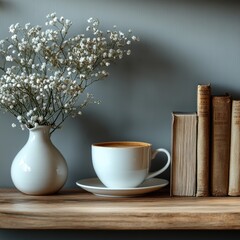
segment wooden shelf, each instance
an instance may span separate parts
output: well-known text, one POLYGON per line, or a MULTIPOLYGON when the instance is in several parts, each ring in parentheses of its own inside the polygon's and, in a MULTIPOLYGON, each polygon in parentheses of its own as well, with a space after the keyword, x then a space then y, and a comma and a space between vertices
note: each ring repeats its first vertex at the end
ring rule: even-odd
POLYGON ((215 197, 204 198, 182 197, 177 197, 171 198, 168 194, 161 191, 144 196, 133 198, 116 198, 98 197, 86 192, 79 190, 64 190, 55 195, 45 196, 30 196, 22 194, 16 190, 10 189, 0 189, 0 229, 82 229, 95 230, 99 229, 112 230, 136 230, 177 229, 240 229, 240 198, 236 197, 227 197, 223 198, 215 197))

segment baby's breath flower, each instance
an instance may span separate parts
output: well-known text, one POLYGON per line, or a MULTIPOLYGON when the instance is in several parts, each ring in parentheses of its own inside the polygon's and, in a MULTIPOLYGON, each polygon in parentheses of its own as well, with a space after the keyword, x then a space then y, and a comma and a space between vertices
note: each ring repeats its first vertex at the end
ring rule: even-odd
MULTIPOLYGON (((131 43, 138 40, 137 36, 132 36, 132 31, 129 30, 127 35, 123 32, 117 30, 115 25, 113 31, 108 29, 105 33, 99 28, 100 24, 99 20, 91 17, 87 21, 89 25, 85 30, 89 32, 87 37, 82 33, 69 38, 69 30, 72 24, 70 20, 63 17, 58 18, 56 13, 47 14, 47 20, 45 24, 48 29, 44 29, 40 26, 31 26, 30 22, 22 26, 18 23, 12 24, 9 28, 10 37, 6 40, 0 40, 0 57, 3 61, 0 64, 0 70, 2 74, 0 77, 0 107, 6 111, 12 113, 17 119, 22 129, 25 127, 31 128, 41 125, 49 125, 52 129, 52 133, 56 129, 61 127, 66 118, 81 115, 84 108, 91 103, 99 104, 99 101, 95 101, 91 94, 84 95, 85 89, 91 84, 108 76, 107 68, 112 62, 131 54, 129 47, 131 43)), ((11 126, 16 127, 15 122, 11 126)))
POLYGON ((6 61, 10 61, 9 62, 13 61, 13 60, 12 56, 8 55, 10 56, 6 56, 6 61))
POLYGON ((67 26, 69 26, 73 23, 68 19, 67 18, 65 22, 67 26))
POLYGON ((137 37, 136 36, 132 36, 132 40, 135 41, 137 41, 137 37))
POLYGON ((15 27, 13 23, 9 28, 9 32, 12 33, 16 32, 15 31, 15 27))
POLYGON ((51 19, 52 18, 55 18, 56 16, 56 12, 54 12, 50 14, 51 19))
POLYGON ((26 23, 28 24, 25 24, 25 28, 26 30, 29 29, 29 28, 31 24, 30 23, 26 23))
POLYGON ((131 54, 131 50, 127 50, 126 54, 129 55, 131 54))
POLYGON ((91 23, 94 19, 91 17, 86 21, 89 23, 91 23))

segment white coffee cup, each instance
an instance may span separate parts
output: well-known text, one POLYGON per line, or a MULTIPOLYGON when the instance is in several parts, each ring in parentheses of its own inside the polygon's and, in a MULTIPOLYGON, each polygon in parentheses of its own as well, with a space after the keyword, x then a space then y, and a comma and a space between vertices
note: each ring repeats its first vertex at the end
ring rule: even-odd
POLYGON ((100 143, 92 144, 92 161, 94 169, 97 175, 100 180, 106 187, 111 188, 133 188, 139 186, 143 181, 147 179, 152 178, 160 174, 166 170, 170 164, 170 154, 166 149, 162 148, 157 149, 153 152, 151 148, 152 144, 141 142, 119 141, 117 142, 104 142, 100 143), (165 153, 167 156, 167 161, 164 167, 157 171, 149 173, 151 162, 156 156, 156 155, 161 152, 165 153))

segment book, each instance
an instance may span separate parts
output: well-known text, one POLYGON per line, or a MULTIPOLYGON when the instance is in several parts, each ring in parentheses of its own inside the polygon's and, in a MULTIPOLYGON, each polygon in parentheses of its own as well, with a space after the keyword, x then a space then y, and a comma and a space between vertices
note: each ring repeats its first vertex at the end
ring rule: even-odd
POLYGON ((229 172, 230 150, 231 121, 231 98, 228 94, 224 96, 212 96, 212 137, 211 142, 212 140, 211 149, 211 194, 214 196, 228 196, 229 172))
POLYGON ((172 115, 172 150, 171 148, 172 156, 171 172, 170 189, 170 196, 196 196, 196 160, 197 138, 197 113, 181 113, 173 112, 172 115))
POLYGON ((210 109, 211 103, 211 88, 210 84, 208 85, 198 85, 197 92, 197 110, 198 118, 197 151, 197 189, 196 196, 209 196, 209 173, 210 151, 210 117, 211 113, 210 109))
POLYGON ((229 176, 229 186, 228 195, 233 196, 240 196, 240 100, 233 100, 232 102, 232 106, 231 127, 231 132, 230 153, 230 157, 229 176))

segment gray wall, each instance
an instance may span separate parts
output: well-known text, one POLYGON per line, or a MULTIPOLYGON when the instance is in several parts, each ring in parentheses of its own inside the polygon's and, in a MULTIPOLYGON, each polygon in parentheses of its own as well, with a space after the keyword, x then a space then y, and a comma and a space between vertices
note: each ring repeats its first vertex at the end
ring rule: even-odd
MULTIPOLYGON (((201 83, 211 83, 214 94, 229 92, 236 98, 240 97, 239 81, 240 77, 240 3, 236 1, 218 1, 148 0, 117 1, 108 0, 0 0, 0 40, 8 36, 8 27, 13 23, 19 22, 23 24, 30 22, 34 24, 44 24, 47 13, 56 12, 74 21, 73 30, 76 34, 85 29, 87 19, 92 16, 99 18, 104 28, 109 28, 115 24, 124 31, 131 28, 142 40, 133 47, 133 54, 128 58, 111 67, 111 74, 108 79, 97 83, 89 89, 102 104, 93 105, 86 109, 83 115, 77 119, 70 119, 66 121, 63 129, 55 132, 52 138, 55 145, 61 150, 67 161, 69 169, 69 176, 65 188, 74 188, 78 179, 95 176, 91 163, 90 146, 92 142, 118 140, 135 140, 151 142, 154 148, 159 146, 171 149, 171 111, 196 111, 196 86, 201 83)), ((0 187, 13 187, 10 176, 11 161, 26 141, 28 136, 27 131, 11 128, 11 124, 14 120, 10 115, 0 113, 0 187)), ((76 239, 80 237, 87 239, 92 239, 96 236, 106 239, 114 238, 119 239, 135 238, 136 232, 109 232, 65 231, 61 232, 49 231, 12 231, 0 230, 0 239, 51 239, 55 237, 62 239, 69 237, 76 239)), ((207 237, 214 239, 223 239, 231 233, 231 237, 239 237, 240 233, 236 232, 222 232, 218 235, 214 232, 169 232, 155 231, 141 233, 141 239, 154 239, 159 236, 174 238, 178 236, 185 239, 207 237)), ((169 171, 160 177, 169 178, 169 171)), ((158 167, 158 162, 152 167, 158 167)))

